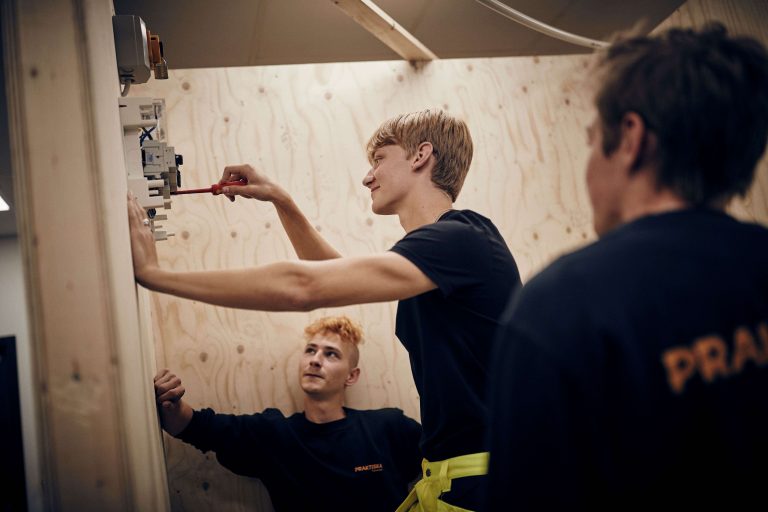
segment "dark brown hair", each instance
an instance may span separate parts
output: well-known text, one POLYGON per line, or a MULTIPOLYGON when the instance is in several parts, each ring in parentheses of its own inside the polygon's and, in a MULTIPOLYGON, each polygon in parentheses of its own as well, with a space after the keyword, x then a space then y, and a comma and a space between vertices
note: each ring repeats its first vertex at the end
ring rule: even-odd
POLYGON ((625 113, 634 112, 641 116, 656 142, 640 157, 655 166, 658 186, 670 189, 693 205, 705 205, 745 194, 753 179, 755 167, 765 148, 768 129, 768 55, 764 46, 753 38, 728 36, 726 29, 719 23, 713 23, 700 30, 674 28, 655 36, 632 36, 617 40, 600 58, 599 69, 604 73, 595 100, 601 123, 604 154, 609 155, 617 148, 621 138, 621 123, 625 113))

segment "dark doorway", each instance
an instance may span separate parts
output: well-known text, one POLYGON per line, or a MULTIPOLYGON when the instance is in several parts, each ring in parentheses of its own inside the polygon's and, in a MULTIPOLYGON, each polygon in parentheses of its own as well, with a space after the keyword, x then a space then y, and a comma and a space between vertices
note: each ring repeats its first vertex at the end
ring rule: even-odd
POLYGON ((0 512, 15 512, 27 510, 25 477, 18 378, 15 337, 1 337, 0 342, 0 437, 3 441, 2 460, 0 467, 0 512))

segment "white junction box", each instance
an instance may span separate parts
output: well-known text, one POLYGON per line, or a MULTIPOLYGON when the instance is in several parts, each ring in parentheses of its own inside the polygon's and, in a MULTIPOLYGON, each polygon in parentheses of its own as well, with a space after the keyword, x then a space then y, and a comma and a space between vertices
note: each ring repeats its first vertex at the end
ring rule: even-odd
POLYGON ((167 215, 158 215, 157 209, 171 209, 171 193, 176 191, 180 183, 180 174, 179 167, 183 162, 182 156, 175 154, 174 147, 166 145, 164 123, 165 104, 163 99, 135 97, 119 98, 120 116, 123 132, 123 144, 128 180, 128 188, 137 198, 141 206, 145 208, 156 240, 163 240, 172 234, 158 229, 162 227, 155 222, 167 219, 167 215))

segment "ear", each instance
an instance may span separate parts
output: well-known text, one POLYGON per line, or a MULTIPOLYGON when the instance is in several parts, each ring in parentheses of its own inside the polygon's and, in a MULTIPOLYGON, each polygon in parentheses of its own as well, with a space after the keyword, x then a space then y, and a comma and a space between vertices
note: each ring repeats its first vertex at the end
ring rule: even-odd
POLYGON ((354 368, 349 374, 346 380, 345 381, 345 386, 350 386, 354 384, 358 381, 360 373, 360 369, 358 368, 354 368))
POLYGON ((642 117, 635 112, 628 112, 622 117, 621 128, 621 140, 618 150, 619 155, 626 168, 631 172, 638 170, 646 163, 644 156, 646 152, 646 146, 649 133, 642 117))
POLYGON ((431 142, 421 142, 418 147, 413 158, 412 166, 413 170, 420 170, 429 162, 431 157, 433 153, 433 146, 431 142))

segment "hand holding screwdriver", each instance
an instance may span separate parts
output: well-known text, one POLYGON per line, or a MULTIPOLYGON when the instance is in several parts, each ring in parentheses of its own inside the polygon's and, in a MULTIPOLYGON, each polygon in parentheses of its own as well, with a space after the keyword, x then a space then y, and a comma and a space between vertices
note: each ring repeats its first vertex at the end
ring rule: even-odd
POLYGON ((262 201, 273 202, 276 206, 290 198, 287 193, 264 173, 254 168, 252 165, 241 165, 227 166, 224 170, 220 183, 225 183, 224 187, 219 193, 227 195, 234 202, 235 196, 239 196, 256 199, 262 201), (238 187, 229 187, 225 184, 235 179, 245 179, 248 186, 238 187))

